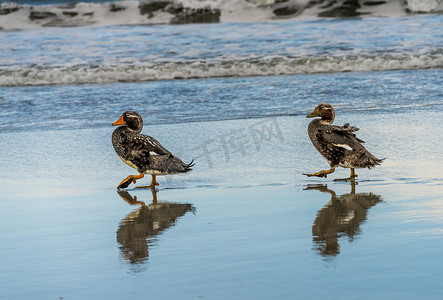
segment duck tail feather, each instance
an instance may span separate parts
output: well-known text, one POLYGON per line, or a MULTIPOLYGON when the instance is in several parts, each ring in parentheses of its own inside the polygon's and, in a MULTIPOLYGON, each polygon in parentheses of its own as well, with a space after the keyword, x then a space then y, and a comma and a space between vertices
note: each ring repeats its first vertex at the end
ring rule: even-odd
POLYGON ((194 160, 191 160, 191 162, 187 164, 183 163, 183 169, 182 173, 185 173, 191 171, 193 166, 195 165, 194 160))
POLYGON ((187 164, 182 161, 178 158, 177 157, 173 157, 169 162, 168 172, 171 173, 186 173, 192 170, 192 168, 194 165, 194 160, 187 164))
POLYGON ((381 164, 386 158, 387 157, 380 159, 372 155, 368 160, 367 162, 367 166, 370 170, 373 166, 374 167, 381 164))

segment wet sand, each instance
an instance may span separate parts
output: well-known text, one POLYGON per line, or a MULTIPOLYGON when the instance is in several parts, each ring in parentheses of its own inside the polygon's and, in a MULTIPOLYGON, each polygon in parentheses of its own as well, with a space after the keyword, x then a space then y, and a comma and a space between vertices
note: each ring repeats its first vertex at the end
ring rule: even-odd
POLYGON ((437 299, 443 297, 443 289, 439 282, 443 249, 443 180, 441 152, 443 148, 443 112, 413 110, 409 112, 370 114, 359 112, 337 115, 336 124, 348 122, 360 128, 358 135, 375 156, 387 159, 381 166, 371 170, 357 170, 360 179, 354 188, 348 183, 332 181, 349 175, 349 170, 339 169, 325 179, 304 177, 302 173, 324 170, 329 166, 310 143, 306 130, 309 120, 302 116, 146 126, 142 132, 153 136, 184 161, 196 160, 196 166, 190 174, 157 178, 160 184, 157 193, 133 188, 149 181, 148 177, 120 193, 115 189, 119 182, 134 171, 120 161, 114 152, 110 141, 113 128, 2 133, 0 158, 2 177, 0 269, 0 299, 33 299, 37 295, 43 299, 141 299, 301 299, 326 297, 333 298, 437 299))

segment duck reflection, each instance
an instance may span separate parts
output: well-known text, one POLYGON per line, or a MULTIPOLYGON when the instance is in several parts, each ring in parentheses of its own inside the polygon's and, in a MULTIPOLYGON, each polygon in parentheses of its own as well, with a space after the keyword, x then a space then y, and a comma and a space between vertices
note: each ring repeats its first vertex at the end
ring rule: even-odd
POLYGON ((132 205, 141 205, 139 209, 128 214, 121 222, 117 231, 117 241, 120 245, 120 249, 125 260, 133 264, 137 264, 145 262, 149 256, 149 246, 154 242, 156 237, 171 226, 175 225, 177 219, 190 211, 195 213, 195 208, 190 204, 163 202, 157 202, 157 190, 151 190, 153 198, 152 203, 148 205, 141 201, 138 201, 136 196, 132 197, 129 192, 122 190, 118 190, 118 194, 127 202, 132 205))
POLYGON ((332 190, 328 189, 327 185, 309 185, 303 190, 316 190, 331 194, 331 200, 318 212, 312 228, 314 247, 319 253, 325 257, 330 257, 335 256, 340 253, 339 237, 347 236, 351 242, 361 232, 359 226, 366 220, 368 211, 373 206, 382 201, 381 196, 370 193, 355 193, 355 182, 351 186, 351 193, 345 194, 339 196, 332 190))

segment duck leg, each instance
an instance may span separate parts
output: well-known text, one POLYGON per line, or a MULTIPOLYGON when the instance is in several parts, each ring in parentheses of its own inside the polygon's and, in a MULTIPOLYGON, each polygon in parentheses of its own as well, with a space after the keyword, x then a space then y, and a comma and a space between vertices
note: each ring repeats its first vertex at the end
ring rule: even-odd
POLYGON ((335 168, 331 168, 330 170, 323 170, 319 172, 311 174, 304 174, 303 172, 303 175, 305 175, 309 177, 315 176, 319 177, 323 177, 326 178, 328 174, 333 173, 335 170, 335 168))
POLYGON ((152 195, 153 197, 152 202, 153 204, 157 204, 158 203, 157 196, 157 190, 155 189, 151 189, 152 195))
POLYGON ((125 179, 118 185, 117 189, 125 188, 129 186, 132 183, 136 183, 136 180, 144 177, 144 174, 141 174, 137 175, 130 175, 125 179))
POLYGON ((351 168, 351 173, 349 178, 335 179, 333 180, 336 181, 343 181, 347 182, 348 181, 355 182, 355 178, 359 176, 356 174, 355 173, 355 169, 353 168, 351 168))
POLYGON ((152 187, 158 186, 159 185, 156 181, 156 175, 152 175, 151 186, 152 187))
POLYGON ((140 186, 135 188, 142 188, 146 189, 149 188, 154 189, 156 185, 157 186, 159 185, 156 181, 156 175, 152 175, 151 185, 149 186, 140 186))

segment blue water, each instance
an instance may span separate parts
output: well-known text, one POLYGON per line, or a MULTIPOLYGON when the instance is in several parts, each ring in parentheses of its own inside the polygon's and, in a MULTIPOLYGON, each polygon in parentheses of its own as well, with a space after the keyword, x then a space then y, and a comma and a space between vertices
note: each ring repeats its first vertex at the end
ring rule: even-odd
MULTIPOLYGON (((443 61, 442 14, 370 16, 351 19, 330 19, 295 17, 284 19, 265 18, 261 21, 179 25, 113 24, 79 22, 67 28, 59 24, 71 19, 37 21, 27 24, 28 10, 21 8, 14 23, 10 15, 0 15, 0 107, 0 190, 0 299, 320 299, 442 299, 443 289, 440 283, 443 246, 443 179, 441 153, 443 146, 443 61), (136 110, 145 119, 143 132, 153 136, 182 160, 197 162, 191 174, 159 177, 159 192, 134 189, 134 184, 123 194, 115 190, 122 178, 137 172, 121 162, 111 146, 112 123, 127 109, 136 110), (386 158, 382 165, 370 170, 358 170, 358 185, 332 181, 349 175, 349 170, 340 168, 326 178, 309 178, 301 174, 327 169, 327 163, 312 145, 305 131, 309 121, 305 116, 320 102, 330 102, 336 110, 336 125, 348 122, 361 129, 356 133, 375 156, 386 158)), ((93 10, 97 16, 108 3, 93 10)), ((123 14, 109 19, 126 21, 123 14)), ((150 179, 146 177, 135 185, 143 185, 150 179)))
POLYGON ((443 103, 441 87, 443 83, 441 69, 430 70, 339 73, 335 74, 232 78, 219 78, 188 80, 72 86, 73 85, 3 88, 0 105, 3 109, 0 113, 0 132, 93 128, 107 127, 122 111, 133 109, 144 115, 146 124, 162 124, 270 117, 274 116, 305 115, 320 102, 333 102, 344 113, 363 111, 369 114, 380 113, 390 113, 414 110, 433 111, 440 111, 443 103), (13 119, 15 125, 10 127, 13 119))
POLYGON ((441 30, 443 19, 442 15, 424 15, 413 17, 350 19, 318 19, 310 21, 296 20, 250 23, 192 24, 180 26, 163 25, 149 26, 114 26, 62 28, 50 28, 15 31, 0 31, 0 86, 12 86, 153 81, 171 79, 307 74, 318 73, 337 73, 353 71, 414 70, 443 67, 443 46, 441 30))

